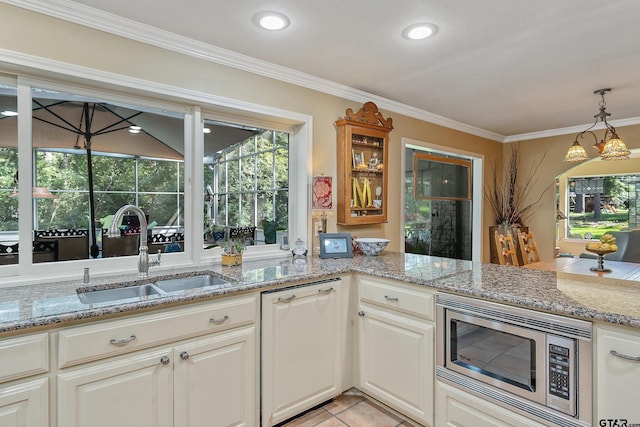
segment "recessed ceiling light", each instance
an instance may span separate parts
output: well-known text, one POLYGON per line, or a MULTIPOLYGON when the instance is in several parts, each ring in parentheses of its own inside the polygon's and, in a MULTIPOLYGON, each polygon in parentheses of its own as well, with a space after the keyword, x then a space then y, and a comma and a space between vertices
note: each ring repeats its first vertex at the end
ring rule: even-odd
POLYGON ((276 31, 284 29, 289 26, 290 21, 288 17, 278 12, 266 11, 254 15, 254 20, 255 24, 264 29, 272 31, 276 31))
POLYGON ((1 114, 5 116, 17 116, 18 114, 17 112, 9 110, 7 110, 0 112, 0 114, 1 114))
POLYGON ((429 37, 435 34, 438 29, 436 25, 424 23, 415 24, 405 28, 402 32, 403 37, 412 40, 421 40, 429 37))

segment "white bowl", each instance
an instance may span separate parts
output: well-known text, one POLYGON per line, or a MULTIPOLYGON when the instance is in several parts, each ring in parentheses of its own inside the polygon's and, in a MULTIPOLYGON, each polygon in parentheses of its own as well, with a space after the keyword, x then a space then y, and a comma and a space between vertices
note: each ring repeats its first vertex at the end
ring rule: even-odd
POLYGON ((380 254, 384 250, 388 244, 390 240, 386 239, 378 238, 356 238, 355 240, 356 244, 361 251, 366 255, 372 256, 376 256, 380 254))

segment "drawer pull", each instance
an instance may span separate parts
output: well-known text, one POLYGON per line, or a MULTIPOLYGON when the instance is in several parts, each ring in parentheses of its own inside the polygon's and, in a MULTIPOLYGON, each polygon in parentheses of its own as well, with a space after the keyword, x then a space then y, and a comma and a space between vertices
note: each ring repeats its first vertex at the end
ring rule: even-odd
POLYGON ((358 314, 360 317, 364 317, 365 316, 365 312, 363 311, 359 311, 358 314))
POLYGON ((327 288, 319 289, 318 292, 320 294, 325 295, 330 293, 335 290, 334 289, 333 287, 329 287, 331 288, 327 288))
POLYGON ((132 334, 130 337, 123 339, 117 340, 119 339, 112 339, 108 342, 111 344, 117 346, 122 346, 127 344, 132 341, 136 339, 136 336, 132 334))
POLYGON ((273 303, 288 303, 292 301, 292 300, 296 298, 296 295, 294 294, 290 295, 292 296, 286 297, 280 297, 273 303))
POLYGON ((190 356, 188 352, 186 351, 182 351, 180 354, 181 361, 182 360, 188 360, 190 356))
POLYGON ((623 359, 632 361, 636 362, 640 362, 640 357, 638 356, 629 356, 624 354, 618 353, 618 352, 614 350, 610 350, 610 354, 612 354, 612 355, 623 359))
POLYGON ((384 298, 389 302, 396 302, 400 300, 396 297, 392 297, 385 295, 384 298))
POLYGON ((169 357, 165 355, 160 358, 160 363, 163 365, 168 365, 170 363, 170 359, 169 357))
POLYGON ((228 315, 224 315, 224 316, 218 319, 214 318, 210 318, 209 321, 212 323, 217 324, 221 324, 225 322, 225 321, 229 319, 229 317, 228 315))

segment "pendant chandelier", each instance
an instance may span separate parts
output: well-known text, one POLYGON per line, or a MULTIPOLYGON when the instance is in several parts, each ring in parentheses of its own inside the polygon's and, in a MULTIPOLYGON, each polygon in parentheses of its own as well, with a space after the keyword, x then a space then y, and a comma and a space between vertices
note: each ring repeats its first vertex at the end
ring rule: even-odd
POLYGON ((614 127, 607 122, 607 117, 612 115, 606 111, 605 94, 612 90, 609 88, 595 90, 594 94, 602 96, 599 105, 600 109, 598 113, 594 115, 595 121, 589 128, 581 132, 577 135, 573 144, 568 151, 564 162, 582 162, 591 158, 580 144, 578 140, 585 137, 586 133, 594 137, 595 142, 594 146, 598 151, 602 160, 619 160, 628 159, 630 152, 624 143, 619 137, 614 127), (599 141, 592 130, 599 122, 603 122, 606 129, 603 138, 599 141))

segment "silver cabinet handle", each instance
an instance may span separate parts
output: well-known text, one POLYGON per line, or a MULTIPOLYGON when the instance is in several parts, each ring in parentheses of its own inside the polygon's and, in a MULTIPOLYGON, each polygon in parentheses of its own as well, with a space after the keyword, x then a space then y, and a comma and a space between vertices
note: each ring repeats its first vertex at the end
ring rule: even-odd
POLYGON ((182 351, 180 354, 181 361, 182 360, 188 360, 189 358, 190 357, 188 352, 186 351, 182 351))
POLYGON ((211 323, 218 324, 224 323, 225 321, 229 319, 229 317, 228 315, 224 315, 224 316, 218 319, 214 318, 210 318, 209 320, 211 323))
POLYGON ((160 363, 163 365, 168 365, 170 363, 170 359, 169 357, 165 355, 160 358, 160 363))
POLYGON ((612 354, 612 355, 623 359, 632 361, 636 362, 640 362, 640 356, 630 356, 623 354, 620 353, 614 350, 610 350, 610 354, 612 354))
POLYGON ((326 288, 320 289, 319 288, 318 293, 321 294, 325 295, 330 293, 335 290, 334 289, 333 287, 329 287, 331 288, 326 288))
POLYGON ((365 312, 363 311, 359 311, 358 314, 359 316, 363 317, 365 316, 365 312))
POLYGON ((280 297, 273 303, 288 303, 292 301, 292 300, 296 298, 296 295, 294 294, 290 295, 292 296, 286 297, 280 297))
POLYGON ((108 342, 112 345, 118 346, 122 346, 127 344, 132 341, 136 339, 136 336, 132 334, 130 337, 123 339, 112 339, 108 342))
POLYGON ((385 300, 386 300, 390 302, 397 302, 399 299, 396 297, 391 297, 386 295, 384 296, 385 300))

